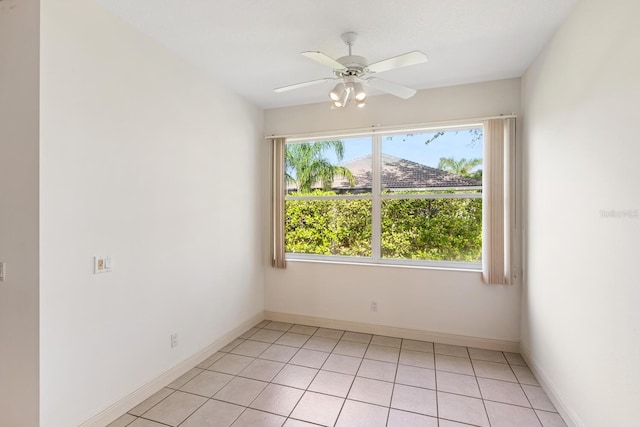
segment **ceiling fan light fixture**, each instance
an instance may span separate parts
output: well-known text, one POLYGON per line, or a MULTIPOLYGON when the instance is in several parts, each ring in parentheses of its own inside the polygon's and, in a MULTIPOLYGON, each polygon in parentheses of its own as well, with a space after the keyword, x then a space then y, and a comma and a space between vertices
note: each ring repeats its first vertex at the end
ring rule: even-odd
POLYGON ((338 83, 335 87, 329 94, 330 99, 335 102, 339 102, 343 95, 346 91, 345 85, 342 83, 338 83))
POLYGON ((346 106, 347 103, 350 97, 351 91, 352 90, 348 87, 344 87, 344 84, 343 87, 344 89, 339 100, 335 101, 334 102, 334 106, 338 107, 339 108, 346 106))
POLYGON ((356 99, 356 106, 359 108, 363 108, 366 104, 365 100, 364 99, 359 101, 359 100, 356 99))
MULTIPOLYGON (((362 84, 360 83, 355 83, 354 86, 354 97, 357 102, 362 102, 366 99, 367 95, 362 84)), ((358 106, 362 106, 359 103, 358 106)))
POLYGON ((332 101, 333 108, 344 108, 352 97, 355 103, 360 106, 364 106, 363 102, 367 95, 362 84, 355 82, 353 78, 350 78, 345 78, 345 82, 337 84, 335 88, 329 93, 329 96, 332 101), (358 104, 362 103, 362 105, 358 104))

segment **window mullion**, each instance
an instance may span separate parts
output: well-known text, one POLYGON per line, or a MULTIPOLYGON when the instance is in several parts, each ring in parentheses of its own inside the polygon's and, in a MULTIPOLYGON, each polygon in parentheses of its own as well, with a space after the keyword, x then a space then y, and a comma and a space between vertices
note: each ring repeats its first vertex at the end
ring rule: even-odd
POLYGON ((381 138, 380 134, 374 134, 372 142, 372 159, 373 163, 372 168, 372 240, 372 257, 374 262, 379 262, 381 259, 381 177, 381 138))

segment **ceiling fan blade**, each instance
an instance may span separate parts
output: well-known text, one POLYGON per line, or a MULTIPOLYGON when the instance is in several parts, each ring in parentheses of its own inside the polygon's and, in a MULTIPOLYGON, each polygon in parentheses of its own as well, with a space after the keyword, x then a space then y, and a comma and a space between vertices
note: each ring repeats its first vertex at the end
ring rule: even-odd
POLYGON ((407 53, 390 58, 371 64, 366 67, 369 73, 379 73, 395 69, 427 62, 428 58, 425 54, 419 51, 414 51, 407 53))
POLYGON ((392 82, 375 78, 370 78, 365 80, 368 85, 383 91, 401 98, 406 99, 410 98, 415 95, 417 91, 411 88, 406 87, 392 82))
POLYGON ((345 66, 341 64, 336 60, 328 56, 321 52, 317 51, 307 51, 302 53, 302 55, 321 64, 329 67, 335 70, 340 70, 345 68, 345 66))
POLYGON ((322 78, 324 79, 319 79, 290 85, 274 89, 274 92, 278 93, 285 92, 287 91, 305 87, 330 81, 336 80, 338 78, 322 78))

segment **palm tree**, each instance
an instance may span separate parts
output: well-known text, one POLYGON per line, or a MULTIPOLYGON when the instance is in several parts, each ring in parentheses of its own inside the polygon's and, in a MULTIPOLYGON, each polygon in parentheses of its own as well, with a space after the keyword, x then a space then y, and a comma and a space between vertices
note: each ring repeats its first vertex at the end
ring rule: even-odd
POLYGON ((482 165, 482 159, 477 158, 471 159, 462 158, 458 160, 454 158, 443 158, 445 157, 439 159, 438 169, 455 174, 460 176, 469 177, 477 179, 481 179, 482 175, 482 171, 481 170, 473 172, 471 170, 476 167, 482 165))
POLYGON ((292 144, 287 145, 285 157, 286 182, 295 184, 298 192, 305 193, 311 192, 312 187, 320 183, 323 190, 330 190, 335 177, 342 177, 347 179, 352 187, 355 183, 355 179, 351 171, 344 167, 334 165, 327 159, 323 155, 326 150, 333 149, 338 160, 341 161, 344 155, 344 144, 339 141, 325 141, 308 143, 292 144))

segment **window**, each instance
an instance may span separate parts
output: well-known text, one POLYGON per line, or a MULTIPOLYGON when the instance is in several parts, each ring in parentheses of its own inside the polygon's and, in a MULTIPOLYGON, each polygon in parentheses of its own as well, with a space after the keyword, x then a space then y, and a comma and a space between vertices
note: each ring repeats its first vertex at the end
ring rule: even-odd
POLYGON ((287 142, 285 146, 284 193, 285 250, 288 258, 342 260, 394 264, 415 264, 480 269, 482 257, 482 203, 483 127, 479 124, 449 129, 416 132, 378 133, 366 136, 327 140, 307 140, 287 142))
POLYGON ((326 141, 307 141, 287 144, 285 152, 285 178, 287 194, 285 198, 285 249, 287 253, 299 254, 350 257, 372 257, 372 226, 373 214, 371 180, 367 181, 365 175, 371 175, 372 167, 372 137, 326 141))

